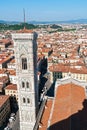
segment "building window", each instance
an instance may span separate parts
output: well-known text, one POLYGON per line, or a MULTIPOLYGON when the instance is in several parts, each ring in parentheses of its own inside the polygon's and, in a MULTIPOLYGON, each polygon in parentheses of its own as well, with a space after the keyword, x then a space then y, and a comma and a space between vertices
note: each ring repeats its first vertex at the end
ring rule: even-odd
POLYGON ((23 103, 27 102, 26 101, 24 97, 23 99, 23 103))
POLYGON ((22 58, 22 69, 25 70, 27 69, 27 58, 22 58))
POLYGON ((85 87, 87 91, 87 86, 85 86, 85 87))
POLYGON ((26 83, 22 82, 22 88, 25 88, 25 84, 26 83))
POLYGON ((87 86, 85 86, 85 89, 87 95, 87 86))
POLYGON ((27 88, 29 88, 29 82, 26 83, 27 88))
POLYGON ((27 103, 29 104, 30 103, 30 99, 28 97, 27 99, 27 103))

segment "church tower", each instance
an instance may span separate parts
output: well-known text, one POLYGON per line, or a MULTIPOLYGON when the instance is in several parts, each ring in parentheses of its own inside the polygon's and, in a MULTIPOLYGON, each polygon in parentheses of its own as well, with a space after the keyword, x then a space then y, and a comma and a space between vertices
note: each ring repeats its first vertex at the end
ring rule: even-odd
POLYGON ((16 64, 16 68, 17 82, 18 90, 19 108, 19 114, 20 126, 20 130, 33 130, 36 120, 38 105, 38 95, 37 78, 37 45, 36 41, 37 37, 37 33, 31 31, 24 28, 24 29, 19 31, 19 32, 12 34, 12 38, 14 43, 15 55, 16 64))

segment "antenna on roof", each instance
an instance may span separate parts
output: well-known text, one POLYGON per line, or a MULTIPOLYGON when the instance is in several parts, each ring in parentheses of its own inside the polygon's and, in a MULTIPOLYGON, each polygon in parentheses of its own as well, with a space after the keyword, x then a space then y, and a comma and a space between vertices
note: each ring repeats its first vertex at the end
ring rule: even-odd
POLYGON ((25 9, 23 7, 23 9, 24 21, 23 20, 24 24, 24 29, 25 27, 25 9))
POLYGON ((23 11, 24 19, 24 24, 25 22, 25 9, 23 7, 23 11))

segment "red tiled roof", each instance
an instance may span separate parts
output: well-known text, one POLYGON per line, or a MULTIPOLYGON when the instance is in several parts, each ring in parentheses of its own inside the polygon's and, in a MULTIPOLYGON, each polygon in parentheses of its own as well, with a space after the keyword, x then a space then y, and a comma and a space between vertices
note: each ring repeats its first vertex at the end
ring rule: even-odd
POLYGON ((1 39, 0 42, 0 44, 7 44, 12 41, 9 39, 1 39))
POLYGON ((15 59, 13 59, 8 63, 15 63, 15 59))
MULTIPOLYGON (((51 126, 63 120, 68 118, 72 115, 78 112, 78 111, 83 109, 83 102, 86 97, 85 96, 85 92, 83 87, 76 85, 72 83, 68 83, 70 84, 61 85, 56 89, 56 93, 54 101, 53 100, 54 104, 53 110, 52 112, 52 106, 53 104, 50 105, 51 104, 47 104, 49 105, 45 110, 42 117, 41 124, 42 122, 42 127, 38 129, 41 130, 46 130, 48 126, 46 125, 48 125, 48 121, 50 121, 50 126, 51 126), (51 115, 53 116, 50 116, 51 115), (52 118, 49 118, 50 117, 52 118)), ((56 129, 53 127, 52 126, 50 130, 58 130, 56 126, 56 129)), ((48 100, 47 102, 49 102, 48 100)), ((64 128, 63 130, 65 130, 64 128)))
POLYGON ((0 78, 0 83, 1 83, 4 82, 2 83, 8 82, 8 77, 7 76, 3 76, 1 77, 0 78))
POLYGON ((15 84, 11 84, 6 87, 5 88, 5 89, 12 90, 17 90, 17 85, 15 84))
POLYGON ((18 31, 18 33, 33 33, 33 30, 29 30, 24 27, 24 29, 18 31))
POLYGON ((71 66, 67 65, 68 66, 61 64, 57 64, 55 65, 54 63, 53 65, 49 67, 49 70, 53 72, 61 72, 59 71, 67 73, 69 72, 73 73, 86 74, 87 74, 87 68, 84 66, 80 66, 82 67, 78 66, 81 68, 79 68, 75 66, 71 66))
POLYGON ((82 104, 84 100, 86 97, 85 98, 85 93, 84 88, 83 88, 80 86, 70 83, 69 84, 61 85, 57 88, 55 100, 54 109, 51 122, 51 125, 59 121, 67 118, 71 115, 77 112, 83 108, 82 104))
POLYGON ((0 107, 2 107, 2 106, 9 98, 9 96, 5 95, 0 95, 0 107))
POLYGON ((42 122, 38 125, 42 127, 38 127, 40 128, 37 130, 46 130, 47 129, 48 121, 49 118, 52 105, 53 100, 52 102, 52 100, 48 100, 45 106, 44 112, 42 117, 41 121, 42 122))

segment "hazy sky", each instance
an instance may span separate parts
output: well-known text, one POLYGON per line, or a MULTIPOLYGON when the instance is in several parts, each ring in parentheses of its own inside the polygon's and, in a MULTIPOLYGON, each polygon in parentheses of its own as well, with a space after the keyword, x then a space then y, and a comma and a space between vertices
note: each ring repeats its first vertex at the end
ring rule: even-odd
POLYGON ((23 8, 25 8, 26 14, 26 21, 34 20, 37 21, 58 21, 63 20, 80 19, 87 18, 87 0, 0 0, 0 20, 18 21, 23 21, 23 8))

